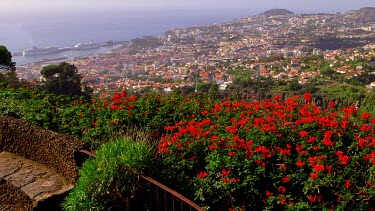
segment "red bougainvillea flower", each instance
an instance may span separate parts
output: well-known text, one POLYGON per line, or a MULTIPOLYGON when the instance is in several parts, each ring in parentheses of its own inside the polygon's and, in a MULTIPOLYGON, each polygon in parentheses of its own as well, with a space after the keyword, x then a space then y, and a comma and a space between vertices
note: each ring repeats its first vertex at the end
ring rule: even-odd
POLYGON ((281 192, 279 193, 285 194, 286 190, 287 189, 283 186, 280 186, 277 190, 279 191, 277 192, 281 192))
POLYGON ((290 178, 286 176, 282 178, 282 182, 285 183, 286 183, 290 182, 290 178))
POLYGON ((109 123, 112 125, 117 125, 119 121, 118 119, 114 120, 109 123))
POLYGON ((296 162, 298 163, 296 163, 298 167, 301 167, 305 166, 305 162, 300 160, 298 161, 296 162))
POLYGON ((351 185, 351 181, 349 180, 347 180, 345 184, 346 189, 348 189, 351 185))
POLYGON ((223 168, 221 176, 226 176, 230 174, 231 172, 231 171, 229 168, 228 170, 224 169, 223 168))
POLYGON ((323 198, 322 197, 321 195, 317 196, 319 195, 311 195, 311 193, 308 197, 308 200, 312 203, 319 201, 323 198))
POLYGON ((266 191, 266 197, 268 198, 272 196, 274 194, 268 191, 266 191))
POLYGON ((310 172, 310 176, 314 181, 317 177, 318 179, 318 173, 316 173, 310 172))
POLYGON ((175 126, 164 126, 164 130, 169 131, 176 129, 175 128, 175 126))
POLYGON ((299 136, 302 138, 307 137, 309 134, 307 131, 303 130, 299 132, 299 136))
POLYGON ((331 139, 333 133, 331 132, 333 131, 329 130, 325 132, 324 135, 324 140, 323 138, 322 142, 325 146, 330 147, 334 145, 334 141, 333 143, 331 139))
POLYGON ((340 162, 340 164, 346 165, 349 161, 350 159, 350 157, 346 155, 343 154, 345 153, 341 151, 337 151, 336 154, 339 158, 340 162))
POLYGON ((136 100, 137 98, 137 96, 133 96, 128 98, 127 97, 127 101, 131 102, 136 100))
POLYGON ((200 171, 197 175, 198 179, 202 179, 208 176, 208 172, 206 171, 200 171))
POLYGON ((335 108, 335 103, 333 101, 329 101, 329 107, 331 108, 335 108))
POLYGON ((310 103, 312 101, 311 94, 309 93, 304 93, 304 98, 306 101, 306 102, 310 103))
POLYGON ((109 103, 105 100, 104 99, 103 103, 105 109, 107 107, 109 103))
POLYGON ((307 143, 313 143, 317 140, 316 137, 313 136, 311 137, 307 140, 307 143))
POLYGON ((371 114, 367 112, 363 112, 365 113, 362 113, 361 117, 363 117, 361 118, 365 120, 370 118, 371 116, 371 114))
POLYGON ((274 101, 278 101, 281 97, 281 95, 280 94, 276 94, 278 95, 274 96, 273 100, 274 98, 274 101))
POLYGON ((217 149, 219 147, 216 145, 209 145, 209 150, 213 151, 217 149))
POLYGON ((327 170, 328 174, 332 174, 332 166, 326 165, 325 168, 327 170))
POLYGON ((229 183, 231 181, 230 178, 222 178, 223 183, 229 183))
POLYGON ((238 178, 233 178, 230 180, 234 183, 239 183, 241 180, 238 178))
POLYGON ((231 157, 232 157, 236 155, 237 153, 234 151, 232 151, 227 154, 231 157))
POLYGON ((322 164, 318 164, 314 165, 313 169, 314 169, 315 172, 324 171, 324 165, 322 164))
POLYGON ((91 123, 93 127, 96 127, 98 125, 98 121, 93 122, 91 123))

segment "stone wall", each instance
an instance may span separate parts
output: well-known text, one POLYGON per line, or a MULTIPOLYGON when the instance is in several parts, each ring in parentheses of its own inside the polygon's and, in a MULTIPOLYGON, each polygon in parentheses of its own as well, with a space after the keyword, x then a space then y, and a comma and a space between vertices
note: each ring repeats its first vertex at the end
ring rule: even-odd
POLYGON ((30 211, 28 210, 33 210, 34 206, 33 201, 24 193, 19 189, 4 181, 0 181, 0 197, 1 195, 0 201, 0 205, 2 209, 0 209, 0 211, 21 211, 25 210, 30 211), (3 196, 8 196, 6 197, 3 196))
POLYGON ((79 166, 83 159, 81 153, 80 155, 79 150, 84 148, 83 142, 68 135, 56 133, 33 124, 25 120, 20 120, 12 117, 4 116, 0 116, 0 152, 3 151, 10 152, 23 157, 42 164, 65 177, 68 182, 74 184, 78 176, 77 166, 79 166))

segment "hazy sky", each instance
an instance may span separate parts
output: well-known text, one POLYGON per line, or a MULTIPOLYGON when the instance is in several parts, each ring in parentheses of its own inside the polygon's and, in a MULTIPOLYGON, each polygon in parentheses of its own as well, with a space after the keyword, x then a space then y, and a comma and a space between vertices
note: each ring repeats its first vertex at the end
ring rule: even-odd
POLYGON ((138 9, 142 8, 147 9, 157 9, 161 8, 166 9, 193 9, 191 8, 212 9, 243 9, 247 8, 252 9, 261 9, 284 8, 296 11, 344 11, 352 9, 357 9, 363 7, 375 7, 375 0, 0 0, 0 12, 5 11, 38 10, 43 9, 70 10, 80 10, 84 9, 88 10, 93 9, 111 8, 124 9, 138 9))

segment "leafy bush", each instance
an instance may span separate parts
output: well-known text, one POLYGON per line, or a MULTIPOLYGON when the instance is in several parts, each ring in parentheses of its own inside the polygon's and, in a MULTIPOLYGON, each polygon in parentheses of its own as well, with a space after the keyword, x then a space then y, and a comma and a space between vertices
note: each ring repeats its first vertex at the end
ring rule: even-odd
POLYGON ((95 152, 96 158, 85 162, 80 172, 80 177, 76 184, 76 186, 71 192, 63 204, 64 210, 74 210, 78 211, 85 210, 128 210, 128 205, 129 201, 136 193, 138 185, 136 175, 145 172, 154 166, 153 146, 145 140, 147 136, 138 132, 134 132, 138 136, 138 140, 134 141, 127 137, 118 139, 103 145, 95 152))
MULTIPOLYGON (((98 159, 88 161, 81 173, 81 180, 64 205, 69 209, 77 209, 97 206, 101 209, 106 209, 113 204, 124 204, 126 197, 135 193, 123 187, 132 187, 132 174, 120 158, 125 153, 120 150, 129 146, 124 143, 109 141, 114 137, 122 135, 131 124, 151 134, 147 138, 163 136, 158 145, 158 153, 165 164, 157 179, 176 189, 189 198, 194 197, 202 205, 211 210, 224 209, 287 209, 298 210, 331 208, 365 210, 373 204, 374 190, 374 127, 375 121, 369 113, 360 114, 354 106, 342 108, 327 100, 334 98, 337 104, 352 105, 364 95, 362 109, 372 111, 374 94, 360 89, 356 90, 350 85, 326 91, 334 95, 326 95, 323 88, 324 105, 329 104, 328 108, 322 108, 311 103, 311 96, 307 94, 305 102, 300 99, 292 98, 282 101, 278 99, 249 103, 225 100, 217 101, 206 95, 176 96, 171 97, 155 94, 140 97, 128 96, 126 92, 116 93, 109 99, 93 99, 91 103, 80 99, 71 100, 67 97, 40 93, 22 89, 5 89, 0 91, 0 114, 10 115, 29 120, 48 129, 73 135, 89 143, 94 150, 106 142, 97 152, 98 159), (122 193, 114 197, 103 190, 112 190, 108 193, 122 193), (77 204, 73 203, 73 198, 84 200, 77 204), (339 101, 350 96, 350 102, 339 101)), ((142 160, 136 159, 137 165, 141 165, 142 160)))
POLYGON ((224 101, 213 105, 204 113, 205 117, 187 122, 180 122, 164 128, 171 133, 162 138, 157 149, 164 163, 163 177, 165 181, 172 181, 171 185, 187 196, 194 195, 199 204, 210 210, 281 210, 307 210, 311 209, 326 210, 330 209, 349 210, 367 210, 374 201, 375 193, 374 185, 375 181, 375 118, 369 113, 358 114, 356 107, 352 106, 337 110, 333 102, 330 102, 330 108, 322 109, 312 104, 310 94, 304 94, 305 100, 301 100, 296 97, 282 101, 277 98, 273 101, 267 100, 253 103, 224 101))

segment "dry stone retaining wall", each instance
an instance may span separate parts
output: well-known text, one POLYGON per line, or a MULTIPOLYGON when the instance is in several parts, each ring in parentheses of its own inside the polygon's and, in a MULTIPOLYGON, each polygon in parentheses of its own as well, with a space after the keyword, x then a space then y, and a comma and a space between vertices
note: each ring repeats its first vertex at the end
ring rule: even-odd
MULTIPOLYGON (((60 203, 67 194, 67 190, 71 189, 78 177, 78 168, 84 160, 86 156, 78 151, 85 147, 83 142, 68 135, 56 133, 35 125, 25 120, 20 120, 12 117, 4 116, 0 116, 0 155, 4 156, 10 153, 20 156, 31 161, 24 160, 23 165, 18 166, 14 163, 12 164, 3 159, 3 164, 1 168, 0 174, 7 174, 5 175, 0 175, 0 211, 27 211, 32 210, 36 211, 41 210, 59 210, 60 203), (50 181, 64 181, 61 190, 57 190, 55 194, 51 195, 44 185, 37 185, 44 180, 50 181), (35 161, 35 165, 41 165, 41 169, 49 168, 60 175, 54 175, 49 178, 45 175, 39 175, 38 169, 32 168, 33 165, 26 166, 25 163, 29 163, 35 161), (31 187, 19 185, 18 181, 30 183, 29 186, 35 184, 36 187, 31 187), (32 193, 40 189, 45 191, 34 197, 32 193), (65 179, 55 179, 62 176, 65 179), (9 171, 14 170, 14 172, 8 172, 7 167, 9 171)), ((54 186, 58 189, 57 185, 49 185, 54 186)), ((21 158, 17 158, 15 162, 21 158)))
POLYGON ((79 160, 77 160, 79 154, 78 150, 84 148, 83 142, 68 135, 54 132, 35 125, 25 120, 20 120, 12 117, 4 116, 0 116, 0 152, 3 151, 10 152, 44 165, 49 168, 64 176, 67 181, 74 184, 78 176, 77 167, 79 160))
POLYGON ((1 181, 0 184, 0 196, 2 196, 0 200, 0 211, 14 211, 33 210, 34 206, 33 201, 24 193, 18 188, 15 187, 9 183, 5 182, 6 181, 1 181), (4 196, 10 196, 8 197, 2 197, 4 196))

